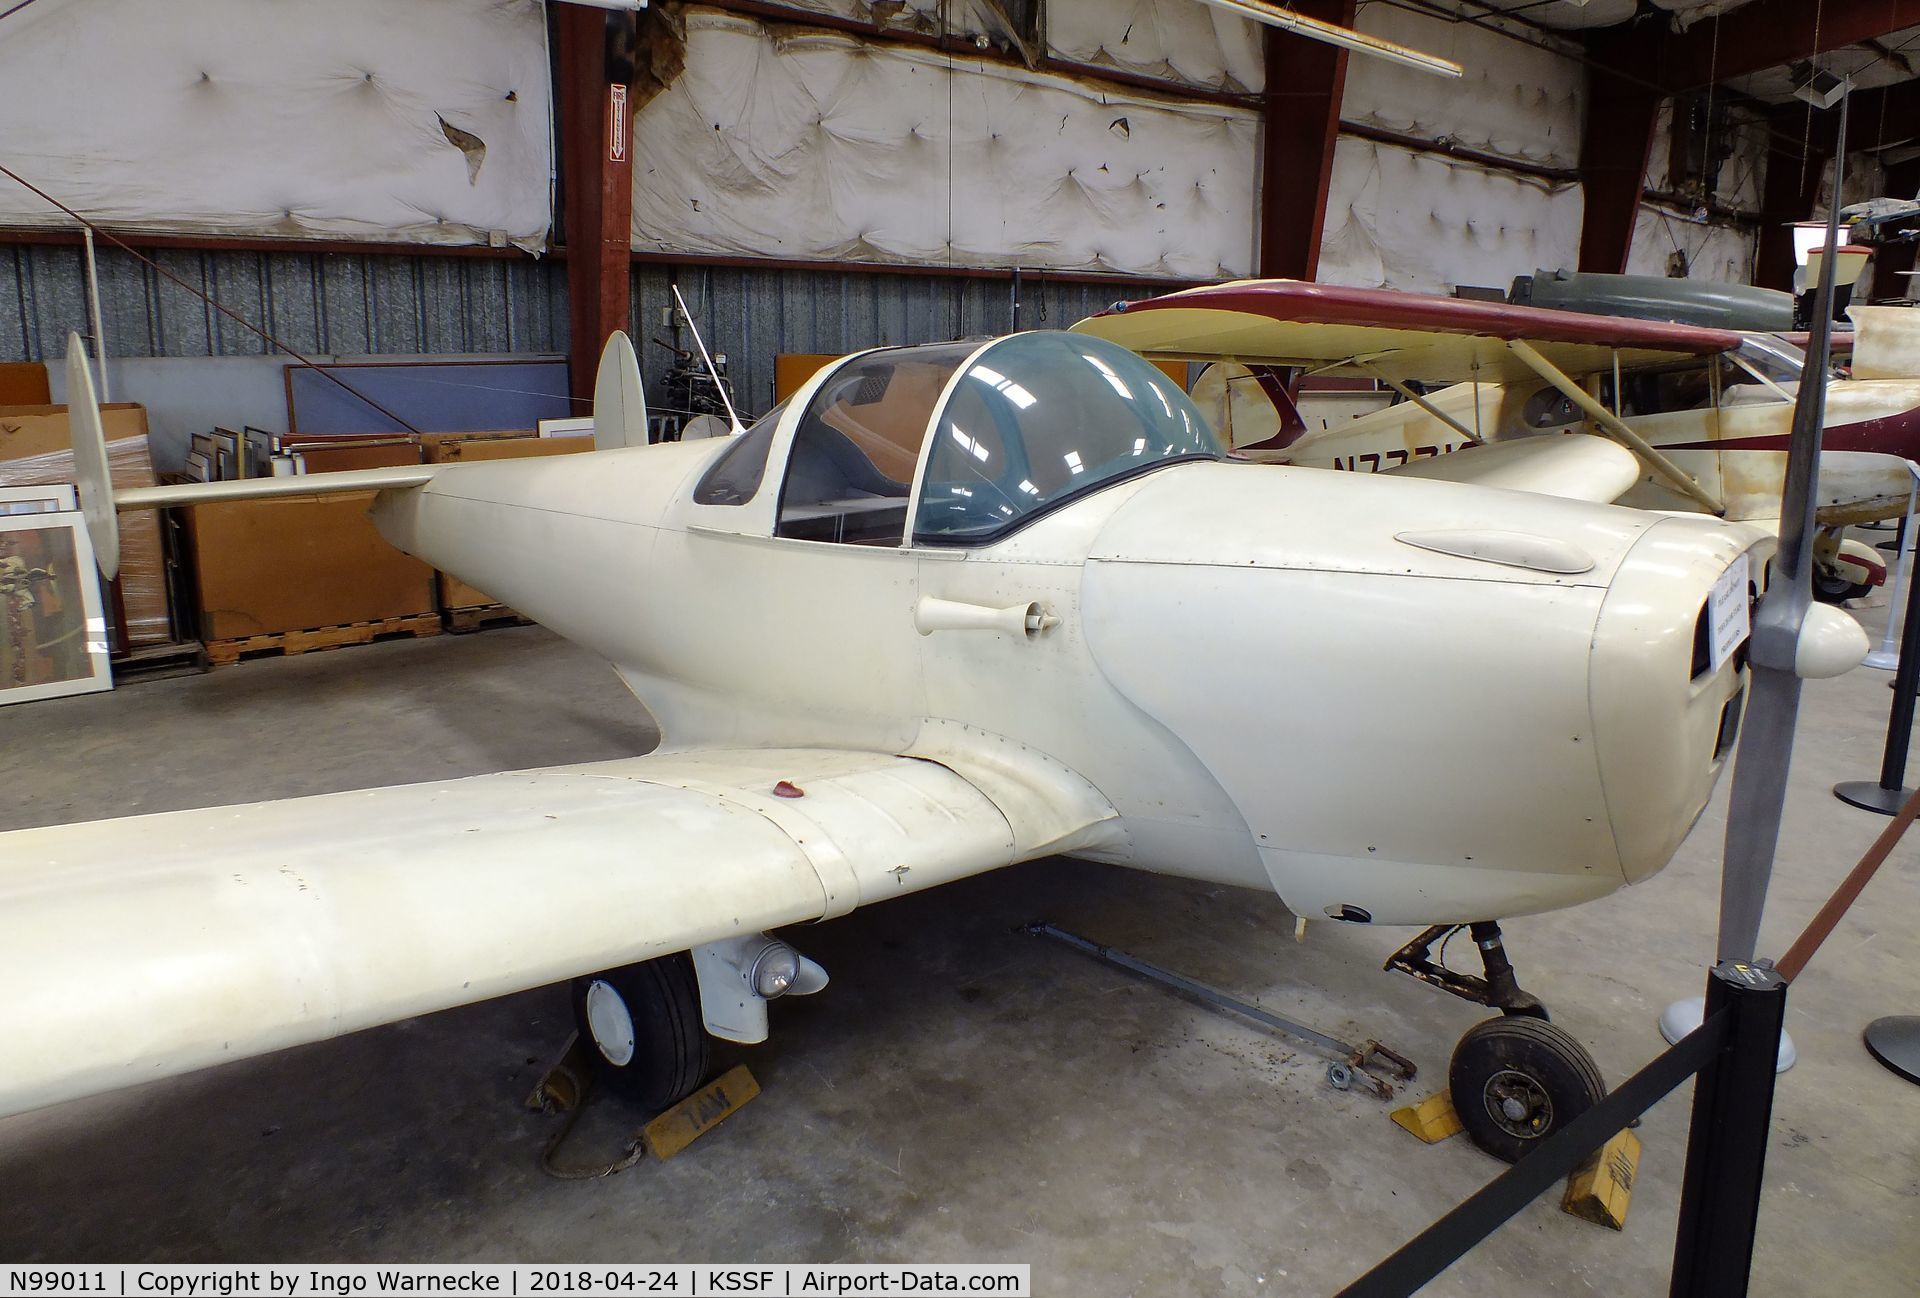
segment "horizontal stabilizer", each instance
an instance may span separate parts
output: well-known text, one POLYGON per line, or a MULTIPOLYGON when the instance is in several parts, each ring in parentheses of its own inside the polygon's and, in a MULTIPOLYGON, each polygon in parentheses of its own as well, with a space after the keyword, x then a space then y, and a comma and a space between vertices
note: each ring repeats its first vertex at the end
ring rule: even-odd
POLYGON ((430 481, 442 465, 422 464, 210 482, 190 482, 123 489, 113 493, 114 506, 121 511, 239 500, 275 498, 307 498, 356 492, 403 489, 421 486, 430 481))

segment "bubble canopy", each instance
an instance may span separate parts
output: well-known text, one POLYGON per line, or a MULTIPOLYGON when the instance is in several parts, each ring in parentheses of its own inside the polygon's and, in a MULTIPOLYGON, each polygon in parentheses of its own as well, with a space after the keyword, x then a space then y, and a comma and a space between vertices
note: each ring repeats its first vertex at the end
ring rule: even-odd
POLYGON ((896 548, 906 544, 961 546, 988 542, 1044 512, 1118 480, 1179 461, 1225 457, 1215 433, 1176 382, 1129 350, 1104 339, 1062 332, 1030 332, 995 340, 883 348, 850 356, 816 378, 800 393, 801 408, 784 403, 738 436, 704 472, 692 493, 693 504, 741 511, 735 521, 744 532, 767 526, 754 509, 770 510, 773 535, 780 538, 896 548), (780 435, 790 429, 781 465, 780 435), (922 489, 912 491, 918 467, 922 489))
POLYGON ((933 545, 975 544, 996 537, 1040 513, 1111 482, 1176 461, 1224 458, 1217 437, 1185 393, 1159 369, 1116 343, 1058 331, 1009 335, 972 356, 935 417, 913 527, 914 540, 933 545))

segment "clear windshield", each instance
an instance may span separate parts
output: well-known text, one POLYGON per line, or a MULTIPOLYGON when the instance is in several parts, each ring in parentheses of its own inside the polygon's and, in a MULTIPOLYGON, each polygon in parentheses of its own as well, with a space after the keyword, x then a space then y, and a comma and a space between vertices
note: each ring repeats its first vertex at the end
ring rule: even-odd
POLYGON ((1010 336, 986 350, 969 366, 939 416, 915 522, 915 539, 937 544, 972 543, 1002 533, 1038 512, 1111 481, 1173 461, 1223 456, 1217 437, 1185 393, 1159 369, 1119 345, 1078 334, 1042 332, 1010 336))
POLYGON ((763 479, 773 434, 788 404, 783 400, 741 433, 734 436, 731 442, 702 477, 694 492, 693 501, 700 504, 737 506, 746 504, 755 496, 763 479))

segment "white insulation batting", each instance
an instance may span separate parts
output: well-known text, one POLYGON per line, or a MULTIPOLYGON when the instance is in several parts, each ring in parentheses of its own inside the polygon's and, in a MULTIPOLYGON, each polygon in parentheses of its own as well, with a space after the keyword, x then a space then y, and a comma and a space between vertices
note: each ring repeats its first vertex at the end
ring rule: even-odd
POLYGON ((1264 87, 1264 27, 1199 0, 1046 0, 1045 25, 1048 53, 1066 60, 1170 80, 1192 86, 1231 91, 1257 91, 1264 87))
POLYGON ((997 40, 1018 42, 1005 13, 994 0, 770 0, 775 5, 796 10, 796 21, 805 21, 806 13, 820 14, 872 24, 885 30, 912 32, 924 35, 986 36, 997 40))
POLYGON ((1413 72, 1379 58, 1349 57, 1341 118, 1433 140, 1444 139, 1476 150, 1547 166, 1571 168, 1578 164, 1586 74, 1575 59, 1506 38, 1468 23, 1457 23, 1378 3, 1361 9, 1357 29, 1462 64, 1465 76, 1456 82, 1413 72))
POLYGON ((1699 220, 1657 204, 1641 204, 1628 253, 1627 273, 1656 276, 1669 274, 1673 253, 1683 253, 1687 264, 1687 279, 1746 284, 1751 282, 1756 246, 1756 234, 1729 224, 1699 220))
POLYGON ((1584 199, 1577 183, 1555 184, 1427 153, 1419 153, 1347 136, 1337 143, 1317 279, 1329 283, 1443 293, 1460 284, 1505 288, 1515 275, 1532 273, 1535 268, 1577 265, 1584 199))
POLYGON ((1252 267, 1258 164, 1258 116, 1244 110, 1093 91, 1066 78, 904 46, 878 46, 834 33, 775 31, 749 18, 698 9, 688 13, 686 71, 636 115, 633 240, 641 250, 790 259, 1097 270, 1199 279, 1245 275, 1252 267))
MULTIPOLYGON (((544 9, 538 0, 170 0, 40 0, 8 17, 0 37, 0 154, 12 168, 82 214, 112 227, 210 235, 316 237, 439 244, 508 243, 539 251, 548 237, 552 163, 550 94, 544 9)), ((67 226, 70 220, 18 186, 0 181, 0 226, 67 226)))

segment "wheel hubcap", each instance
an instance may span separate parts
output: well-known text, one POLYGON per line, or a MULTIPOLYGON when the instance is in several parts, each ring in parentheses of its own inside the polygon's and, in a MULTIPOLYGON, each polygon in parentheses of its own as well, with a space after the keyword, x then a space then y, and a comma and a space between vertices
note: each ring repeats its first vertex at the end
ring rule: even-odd
POLYGON ((1489 1079, 1482 1090, 1487 1113, 1498 1126, 1509 1134, 1524 1139, 1538 1138, 1551 1129, 1553 1122, 1553 1104, 1545 1089, 1531 1077, 1513 1070, 1502 1070, 1489 1079))
POLYGON ((587 1020, 597 1049, 610 1064, 623 1068, 631 1062, 635 1053, 635 1033, 631 1016, 620 994, 607 982, 595 978, 589 985, 585 999, 587 1020))

